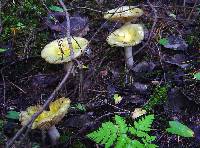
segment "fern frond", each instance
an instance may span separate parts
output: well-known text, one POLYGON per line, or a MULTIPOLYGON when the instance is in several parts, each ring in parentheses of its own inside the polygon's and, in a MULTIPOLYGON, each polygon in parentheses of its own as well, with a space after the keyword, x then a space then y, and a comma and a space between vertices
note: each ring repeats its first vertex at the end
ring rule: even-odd
POLYGON ((157 148, 158 146, 154 144, 147 144, 149 145, 144 148, 157 148))
POLYGON ((137 131, 136 136, 141 138, 149 136, 148 134, 142 131, 137 131))
POLYGON ((151 143, 151 142, 155 141, 156 137, 154 136, 147 135, 145 138, 145 140, 147 143, 151 143))
POLYGON ((117 115, 115 115, 115 121, 118 128, 119 135, 120 134, 125 134, 128 130, 128 126, 123 118, 117 115))
POLYGON ((127 134, 123 134, 121 135, 117 138, 117 142, 115 144, 115 148, 133 148, 133 142, 132 144, 133 140, 128 137, 127 134))
POLYGON ((120 135, 117 139, 117 141, 115 145, 115 148, 121 148, 125 147, 126 143, 127 135, 125 134, 120 135))
POLYGON ((144 144, 141 143, 137 140, 132 140, 130 144, 129 142, 129 146, 128 144, 127 148, 145 148, 144 144))
POLYGON ((137 131, 143 131, 147 132, 151 130, 151 128, 150 128, 154 119, 154 115, 148 115, 139 120, 134 122, 134 126, 137 131))
POLYGON ((134 122, 134 127, 130 126, 127 125, 123 117, 116 115, 115 118, 115 123, 110 122, 106 122, 102 124, 102 125, 98 130, 91 133, 86 136, 93 140, 97 143, 101 144, 105 144, 105 146, 106 148, 110 147, 114 144, 115 144, 115 148, 156 148, 156 145, 150 143, 152 142, 156 139, 154 138, 156 137, 148 135, 148 133, 147 132, 151 130, 151 126, 154 118, 154 115, 150 115, 146 116, 140 120, 134 122), (136 137, 139 139, 137 140, 133 140, 128 136, 128 132, 132 134, 133 136, 131 137, 136 137))
POLYGON ((93 140, 97 142, 97 143, 104 144, 107 146, 105 147, 109 147, 113 144, 117 137, 117 127, 111 122, 107 122, 103 123, 101 128, 99 128, 99 130, 93 132, 87 135, 87 137, 88 137, 93 140))
POLYGON ((128 130, 132 135, 136 135, 137 132, 135 128, 130 126, 128 130))

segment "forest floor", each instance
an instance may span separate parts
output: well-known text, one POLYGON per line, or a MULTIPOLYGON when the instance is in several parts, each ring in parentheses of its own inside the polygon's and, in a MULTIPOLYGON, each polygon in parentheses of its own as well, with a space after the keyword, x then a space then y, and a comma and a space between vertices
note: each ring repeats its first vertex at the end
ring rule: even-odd
MULTIPOLYGON (((58 125, 56 125, 61 134, 61 137, 58 143, 57 147, 100 147, 85 136, 95 130, 105 121, 112 121, 115 114, 126 117, 128 123, 131 122, 131 113, 137 108, 145 108, 148 114, 154 114, 155 118, 152 128, 151 135, 156 136, 155 144, 161 147, 200 147, 200 81, 193 76, 200 71, 200 5, 199 1, 189 2, 185 4, 176 2, 162 2, 162 0, 152 2, 153 7, 144 1, 129 1, 113 0, 109 1, 89 0, 73 0, 65 3, 70 16, 76 16, 86 18, 86 24, 90 29, 84 37, 91 42, 87 47, 89 52, 77 59, 82 65, 82 69, 75 61, 73 73, 68 78, 64 86, 58 93, 56 98, 63 97, 71 98, 71 107, 67 114, 58 125), (138 53, 134 57, 135 62, 134 66, 130 69, 125 66, 124 50, 120 47, 112 47, 105 41, 110 32, 120 27, 120 23, 106 21, 103 17, 103 13, 110 9, 116 8, 122 5, 136 5, 144 11, 144 15, 139 18, 136 22, 145 26, 146 36, 142 43, 134 47, 134 51, 138 53), (195 136, 191 138, 186 138, 171 134, 166 132, 170 121, 177 120, 190 128, 194 131, 195 136), (116 104, 115 101, 117 94, 122 100, 116 104), (169 46, 178 46, 178 48, 169 48, 169 46)), ((0 83, 0 147, 4 147, 6 142, 10 140, 21 127, 21 124, 15 115, 21 111, 32 105, 43 104, 61 81, 65 74, 62 64, 50 64, 41 58, 40 54, 45 45, 54 40, 60 37, 61 32, 53 30, 51 25, 47 26, 48 13, 54 13, 58 10, 51 6, 59 6, 59 3, 55 1, 45 1, 23 0, 19 2, 15 1, 7 1, 1 2, 0 23, 0 68, 1 72, 0 83)), ((40 130, 35 129, 31 131, 20 147, 51 147, 48 138, 40 138, 44 136, 40 130)))

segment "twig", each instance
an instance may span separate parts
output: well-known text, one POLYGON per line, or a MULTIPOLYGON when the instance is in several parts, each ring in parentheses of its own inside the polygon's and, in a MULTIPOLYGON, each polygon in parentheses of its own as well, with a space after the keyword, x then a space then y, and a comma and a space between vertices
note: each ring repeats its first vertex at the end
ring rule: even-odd
POLYGON ((5 112, 6 100, 6 87, 5 78, 3 74, 3 70, 1 68, 1 74, 3 82, 3 100, 4 110, 5 112))
POLYGON ((62 0, 59 0, 59 2, 65 12, 67 24, 67 33, 66 31, 67 40, 69 47, 70 51, 70 55, 71 59, 74 59, 74 51, 72 45, 70 33, 70 21, 69 14, 65 5, 62 0))
POLYGON ((10 148, 13 144, 16 139, 23 133, 26 128, 29 128, 27 129, 31 128, 34 121, 49 105, 49 104, 56 96, 58 92, 64 85, 70 74, 73 67, 73 63, 70 63, 69 68, 66 74, 62 80, 56 88, 52 93, 45 103, 42 107, 41 110, 34 114, 31 118, 27 123, 27 124, 20 129, 10 141, 6 146, 6 148, 10 148))
MULTIPOLYGON (((2 28, 2 19, 0 15, 0 35, 3 29, 2 28)), ((1 13, 1 9, 2 3, 1 5, 2 2, 0 0, 0 11, 1 13)))
POLYGON ((188 16, 187 20, 190 20, 190 18, 194 10, 197 5, 198 0, 196 0, 192 9, 189 15, 188 16))
POLYGON ((160 63, 164 73, 163 76, 164 74, 164 80, 166 84, 167 81, 166 77, 165 68, 163 62, 163 57, 159 47, 156 42, 155 44, 157 48, 160 59, 160 63))
POLYGON ((100 99, 101 102, 113 107, 114 108, 119 110, 120 111, 127 112, 125 113, 130 114, 131 112, 131 111, 121 108, 117 106, 111 104, 103 101, 103 100, 100 99))
POLYGON ((40 1, 45 8, 48 12, 49 14, 51 12, 45 3, 44 0, 40 0, 40 1))
POLYGON ((11 85, 15 87, 25 94, 27 94, 27 92, 25 91, 17 85, 10 81, 8 81, 11 85))
POLYGON ((148 5, 150 6, 153 11, 154 15, 154 20, 151 30, 149 34, 148 39, 144 45, 139 49, 135 52, 134 52, 133 56, 137 54, 145 48, 148 44, 151 38, 155 27, 158 19, 157 11, 152 4, 151 4, 149 0, 147 0, 148 5))
POLYGON ((96 12, 100 13, 104 13, 104 11, 102 11, 90 8, 86 7, 82 7, 76 6, 75 7, 67 9, 68 10, 80 9, 84 9, 96 12))

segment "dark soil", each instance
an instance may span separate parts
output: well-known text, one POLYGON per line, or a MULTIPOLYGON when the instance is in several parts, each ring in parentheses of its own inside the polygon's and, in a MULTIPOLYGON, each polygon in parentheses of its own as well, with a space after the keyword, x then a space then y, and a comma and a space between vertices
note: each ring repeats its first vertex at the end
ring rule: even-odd
MULTIPOLYGON (((193 74, 200 71, 200 6, 198 3, 186 2, 185 6, 177 0, 165 2, 162 0, 152 2, 157 12, 158 18, 149 41, 147 43, 148 38, 152 25, 155 20, 153 11, 149 5, 144 1, 124 1, 116 0, 99 2, 99 0, 88 1, 84 0, 76 0, 65 3, 71 16, 79 16, 88 18, 88 24, 90 29, 85 37, 91 41, 88 48, 91 50, 91 54, 86 54, 77 60, 87 67, 80 69, 75 61, 75 73, 70 75, 63 89, 59 91, 58 98, 63 96, 71 99, 71 109, 61 122, 57 126, 62 135, 57 147, 102 147, 97 145, 85 136, 95 130, 100 126, 102 122, 112 120, 116 112, 125 117, 130 118, 129 110, 131 113, 136 108, 143 107, 154 93, 157 87, 163 87, 167 89, 166 99, 163 98, 149 109, 148 114, 155 114, 155 119, 152 129, 151 134, 156 136, 156 144, 163 148, 168 147, 200 147, 200 81, 193 78, 193 74), (147 37, 142 43, 134 47, 136 51, 146 43, 148 45, 134 57, 136 62, 132 70, 128 70, 125 66, 124 54, 121 48, 112 47, 107 44, 106 39, 110 32, 117 28, 121 25, 104 20, 102 13, 110 9, 117 7, 121 5, 138 5, 143 9, 145 13, 136 23, 143 23, 147 30, 147 37), (195 133, 195 138, 187 138, 181 137, 167 133, 166 129, 170 120, 177 120, 191 128, 195 133), (187 43, 188 47, 183 50, 175 50, 166 48, 158 42, 162 38, 166 38, 171 35, 182 38, 187 43), (120 103, 115 105, 113 98, 114 94, 118 94, 123 98, 120 103), (77 104, 82 104, 85 108, 85 110, 78 109, 77 104), (177 18, 172 17, 173 14, 177 18)), ((19 120, 11 120, 5 117, 8 111, 15 111, 19 112, 24 110, 31 105, 43 104, 65 75, 62 65, 52 65, 46 62, 40 57, 40 53, 44 46, 59 36, 59 32, 50 29, 44 23, 48 13, 45 6, 58 5, 56 1, 46 3, 31 1, 29 3, 22 1, 14 3, 11 1, 2 2, 1 9, 0 30, 1 34, 0 41, 0 48, 10 49, 5 52, 0 53, 0 68, 1 72, 0 83, 0 119, 4 122, 2 132, 0 129, 0 147, 4 147, 5 143, 10 140, 21 127, 19 120), (14 33, 10 28, 16 28, 17 21, 23 23, 26 28, 19 29, 14 33)), ((42 131, 33 129, 22 143, 20 147, 33 147, 34 144, 46 147, 52 147, 48 137, 42 140, 42 131)))

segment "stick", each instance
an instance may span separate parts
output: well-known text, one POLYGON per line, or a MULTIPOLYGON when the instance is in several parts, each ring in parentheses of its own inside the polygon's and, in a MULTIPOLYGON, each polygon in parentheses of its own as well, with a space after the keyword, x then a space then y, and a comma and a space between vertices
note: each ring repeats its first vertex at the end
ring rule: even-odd
POLYGON ((72 45, 70 33, 70 21, 69 14, 65 5, 62 0, 59 0, 59 2, 65 12, 67 23, 67 33, 66 31, 67 40, 69 47, 70 51, 70 55, 71 59, 74 59, 74 51, 72 45))
POLYGON ((135 52, 134 52, 133 56, 137 54, 145 48, 148 44, 151 38, 155 27, 157 22, 158 16, 157 17, 157 12, 153 5, 151 4, 149 0, 147 0, 148 5, 150 6, 153 11, 154 15, 154 21, 150 32, 148 38, 147 42, 139 49, 135 52))
POLYGON ((187 20, 189 21, 194 10, 197 5, 198 0, 196 0, 192 9, 188 16, 187 20))

